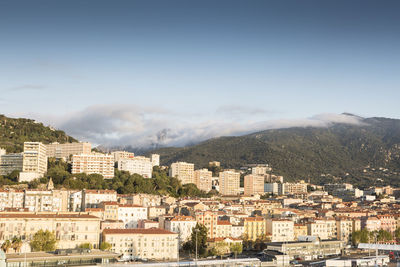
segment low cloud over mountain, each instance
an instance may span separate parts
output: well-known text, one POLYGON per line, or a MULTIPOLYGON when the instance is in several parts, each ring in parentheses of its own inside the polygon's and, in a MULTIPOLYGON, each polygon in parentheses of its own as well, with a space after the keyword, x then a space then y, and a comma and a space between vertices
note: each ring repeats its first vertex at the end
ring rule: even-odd
POLYGON ((306 119, 267 119, 272 112, 262 109, 255 109, 239 106, 223 106, 207 114, 189 114, 181 113, 167 109, 144 107, 133 105, 94 105, 79 111, 61 116, 52 117, 37 115, 33 118, 50 124, 65 131, 70 135, 79 139, 106 146, 130 146, 134 148, 144 148, 158 146, 182 146, 195 143, 219 136, 236 136, 263 130, 296 127, 327 127, 335 123, 362 125, 362 118, 348 114, 320 114, 306 119), (248 120, 255 117, 259 120, 248 120))

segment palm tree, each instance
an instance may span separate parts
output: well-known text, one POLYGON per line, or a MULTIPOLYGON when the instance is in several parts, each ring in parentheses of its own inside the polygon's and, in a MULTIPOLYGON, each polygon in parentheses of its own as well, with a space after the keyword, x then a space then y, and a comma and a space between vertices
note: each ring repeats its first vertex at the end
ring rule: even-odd
POLYGON ((23 244, 22 240, 20 238, 16 237, 15 236, 12 240, 11 247, 16 251, 14 252, 19 252, 23 244))
POLYGON ((5 240, 3 244, 1 245, 1 249, 6 253, 8 253, 8 251, 11 247, 12 244, 11 244, 10 240, 5 240))

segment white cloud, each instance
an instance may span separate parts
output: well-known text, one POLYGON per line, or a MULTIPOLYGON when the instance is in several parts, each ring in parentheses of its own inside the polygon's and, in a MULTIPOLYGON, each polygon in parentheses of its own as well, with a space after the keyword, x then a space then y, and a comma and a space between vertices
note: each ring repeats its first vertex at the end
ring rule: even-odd
MULTIPOLYGON (((109 146, 128 146, 146 148, 156 145, 169 146, 181 146, 206 140, 213 137, 242 135, 263 130, 296 127, 327 127, 335 123, 342 123, 358 125, 362 124, 362 118, 343 114, 320 114, 310 118, 302 119, 263 120, 256 122, 250 122, 245 119, 238 120, 236 116, 227 115, 211 117, 194 115, 197 119, 193 119, 192 115, 177 113, 167 109, 143 107, 135 105, 94 105, 83 110, 60 116, 52 117, 34 114, 33 118, 47 123, 65 131, 70 135, 84 141, 89 141, 95 144, 109 146)), ((264 113, 268 114, 266 110, 249 109, 239 106, 229 109, 223 107, 216 110, 220 115, 222 110, 230 111, 234 109, 242 110, 245 115, 264 113)))

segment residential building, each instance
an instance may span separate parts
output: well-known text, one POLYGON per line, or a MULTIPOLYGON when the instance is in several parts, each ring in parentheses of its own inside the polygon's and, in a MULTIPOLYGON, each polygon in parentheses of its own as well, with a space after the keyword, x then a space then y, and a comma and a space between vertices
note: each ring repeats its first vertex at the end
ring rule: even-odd
POLYGON ((209 164, 210 167, 215 166, 216 167, 220 167, 221 166, 219 161, 210 161, 209 164))
POLYGON ((205 191, 205 192, 209 192, 212 188, 212 172, 207 169, 202 169, 200 170, 196 170, 194 173, 194 182, 199 189, 205 191))
POLYGON ((7 154, 3 153, 5 154, 0 154, 0 175, 7 175, 16 170, 21 172, 23 169, 23 153, 13 153, 7 154))
POLYGON ((236 238, 241 238, 242 240, 244 232, 244 227, 243 223, 239 224, 233 224, 231 230, 231 237, 236 238))
POLYGON ((177 163, 172 163, 170 168, 169 171, 169 176, 171 177, 175 177, 180 180, 182 184, 185 184, 194 183, 194 164, 190 163, 182 162, 175 162, 177 163))
POLYGON ((152 167, 157 166, 161 165, 160 164, 160 155, 158 154, 151 154, 150 159, 151 159, 152 167))
POLYGON ((271 242, 275 242, 292 241, 294 240, 294 222, 290 220, 282 219, 277 219, 271 218, 273 219, 267 219, 266 223, 266 227, 267 233, 269 233, 271 237, 271 242))
POLYGON ((216 230, 218 219, 218 212, 216 211, 199 211, 201 212, 196 212, 195 217, 197 222, 206 226, 207 230, 207 237, 210 238, 214 238, 216 234, 216 230))
POLYGON ((47 153, 47 157, 52 157, 60 159, 68 160, 69 159, 71 155, 80 154, 90 154, 91 152, 91 143, 85 142, 75 142, 71 143, 66 143, 62 144, 58 143, 47 144, 46 147, 47 153))
POLYGON ((264 217, 246 217, 248 218, 244 218, 243 223, 244 221, 244 227, 243 238, 248 240, 252 240, 254 241, 259 238, 264 239, 267 233, 266 225, 266 221, 264 217))
POLYGON ((371 232, 376 231, 378 231, 383 228, 381 228, 381 220, 374 216, 369 216, 371 217, 362 217, 361 219, 361 223, 362 229, 365 229, 371 232))
POLYGON ((126 257, 154 260, 176 260, 178 255, 178 234, 162 229, 153 228, 151 229, 105 229, 103 232, 103 236, 102 240, 111 244, 112 246, 111 251, 125 256, 126 257))
POLYGON ((282 194, 284 195, 299 194, 303 194, 307 193, 307 184, 303 182, 299 182, 301 183, 283 183, 282 186, 283 186, 282 190, 282 194))
POLYGON ((114 161, 115 162, 119 162, 120 160, 127 159, 132 159, 134 158, 134 154, 133 152, 121 151, 113 151, 115 152, 111 152, 112 157, 113 155, 114 161))
POLYGON ((150 229, 151 228, 159 228, 159 222, 150 220, 142 219, 144 220, 139 220, 138 223, 138 228, 150 229))
POLYGON ((0 242, 2 243, 6 240, 10 240, 14 237, 18 237, 22 239, 23 242, 30 242, 37 231, 42 230, 48 230, 54 233, 57 241, 56 247, 62 249, 71 248, 75 248, 84 243, 88 243, 92 244, 94 248, 98 248, 99 244, 100 230, 100 219, 94 216, 83 214, 73 214, 47 213, 41 214, 24 212, 12 213, 2 212, 0 215, 0 242))
POLYGON ((82 191, 77 191, 73 192, 70 192, 69 199, 69 211, 76 212, 78 212, 84 210, 84 209, 82 206, 82 191))
POLYGON ((262 176, 267 174, 269 172, 273 170, 267 165, 258 165, 253 167, 252 168, 252 175, 260 175, 262 176))
POLYGON ((303 224, 294 224, 294 240, 299 240, 297 239, 301 236, 307 236, 308 232, 307 227, 307 225, 303 224))
POLYGON ((19 181, 21 182, 25 181, 29 182, 35 179, 43 176, 47 171, 47 163, 48 165, 47 156, 47 150, 45 145, 39 142, 24 142, 23 162, 23 166, 22 171, 19 176, 19 181))
POLYGON ((308 223, 307 226, 308 231, 308 235, 313 236, 319 237, 321 239, 333 239, 337 238, 337 228, 335 219, 331 219, 327 218, 328 219, 314 219, 314 221, 308 223))
POLYGON ((72 169, 71 173, 74 174, 82 173, 91 174, 98 174, 102 175, 106 179, 114 177, 114 160, 112 155, 103 154, 99 153, 93 153, 89 154, 78 154, 72 156, 72 169))
POLYGON ((351 218, 343 217, 340 217, 336 218, 336 228, 337 234, 336 238, 339 240, 342 240, 347 242, 350 241, 351 235, 353 231, 353 222, 351 218))
POLYGON ((144 177, 145 178, 151 178, 152 176, 152 170, 153 168, 152 163, 149 158, 138 156, 136 157, 127 159, 120 159, 118 162, 118 169, 122 171, 127 171, 131 174, 138 174, 144 177))
POLYGON ((257 194, 262 195, 264 194, 264 176, 260 175, 250 174, 252 175, 248 175, 244 176, 244 195, 249 196, 257 194))
POLYGON ((237 172, 233 170, 225 170, 227 171, 220 172, 219 175, 219 182, 220 194, 225 195, 239 195, 240 181, 240 173, 237 172))
POLYGON ((147 220, 147 212, 148 214, 147 208, 137 205, 123 204, 119 204, 118 209, 118 220, 122 220, 125 224, 125 228, 130 228, 130 229, 134 228, 138 228, 138 224, 139 220, 147 220))
POLYGON ((193 228, 197 225, 196 219, 190 216, 175 216, 171 218, 166 218, 164 222, 164 229, 178 234, 180 248, 182 244, 190 240, 193 228))
POLYGON ((217 223, 216 228, 216 232, 215 236, 216 238, 221 237, 232 237, 232 225, 229 221, 223 220, 218 220, 217 223))
POLYGON ((277 195, 281 194, 280 193, 280 191, 281 185, 282 184, 274 182, 276 183, 265 183, 264 186, 264 192, 267 193, 277 195))
POLYGON ((116 191, 112 190, 92 190, 84 189, 82 192, 82 202, 81 206, 83 211, 87 208, 99 208, 99 204, 102 202, 113 201, 117 201, 117 195, 116 191))

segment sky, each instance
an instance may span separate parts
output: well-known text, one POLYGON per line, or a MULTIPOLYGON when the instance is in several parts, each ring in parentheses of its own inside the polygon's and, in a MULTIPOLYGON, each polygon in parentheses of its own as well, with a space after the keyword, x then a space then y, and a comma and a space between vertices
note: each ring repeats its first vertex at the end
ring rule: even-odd
POLYGON ((340 113, 349 112, 365 117, 380 116, 400 119, 400 1, 343 0, 331 1, 310 0, 298 1, 234 1, 186 1, 152 1, 100 1, 17 1, 0 1, 0 113, 13 117, 26 117, 35 119, 63 130, 78 139, 96 144, 144 146, 160 142, 166 145, 181 145, 223 135, 237 135, 270 128, 317 125, 324 127, 335 121, 355 121, 340 113))

